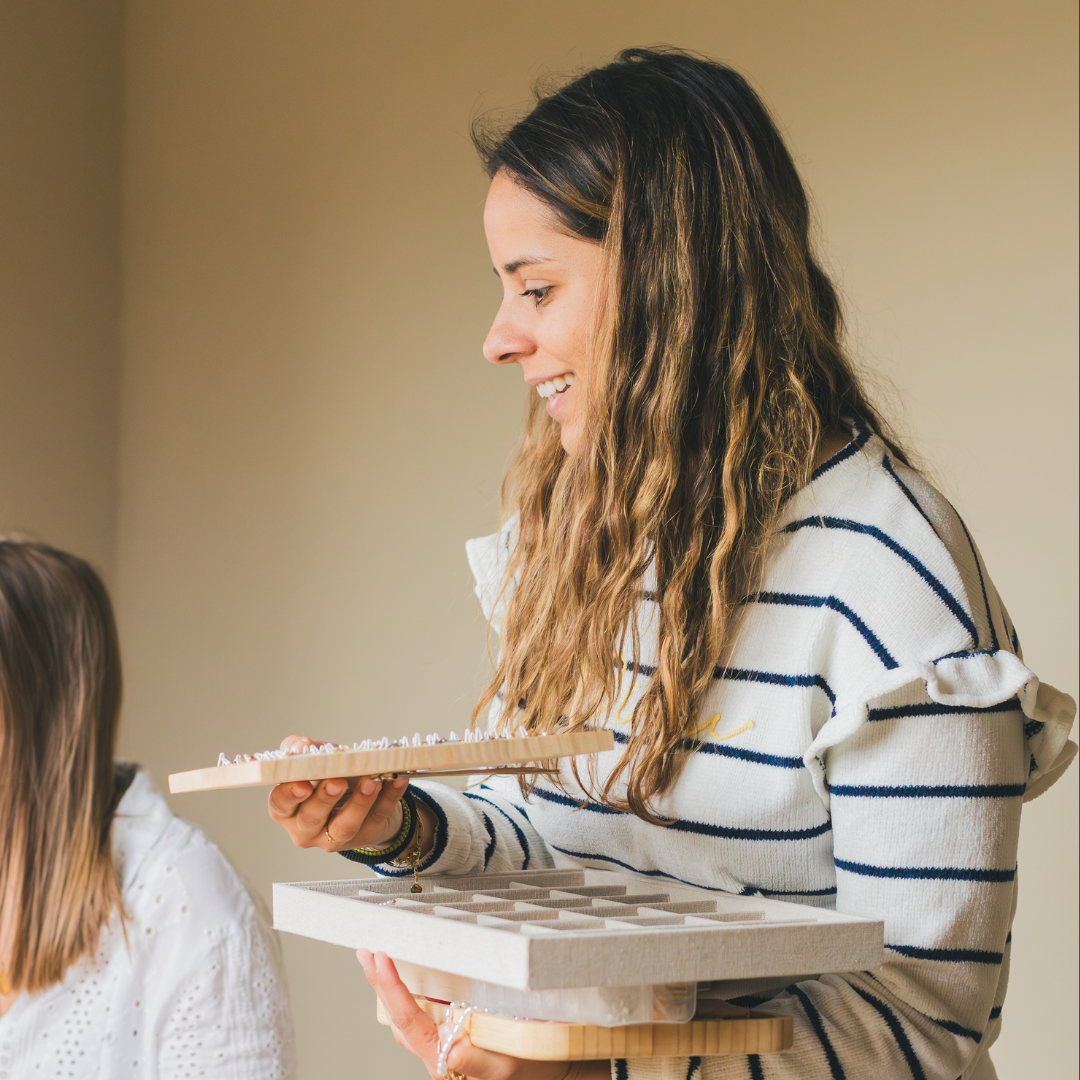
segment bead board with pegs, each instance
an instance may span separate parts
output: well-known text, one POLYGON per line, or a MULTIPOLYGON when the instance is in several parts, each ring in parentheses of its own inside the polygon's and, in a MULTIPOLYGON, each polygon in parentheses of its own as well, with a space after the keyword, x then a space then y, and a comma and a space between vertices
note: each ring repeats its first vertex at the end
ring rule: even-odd
POLYGON ((388 739, 370 740, 349 747, 326 742, 297 753, 275 750, 239 756, 231 761, 220 755, 218 766, 171 774, 169 780, 170 793, 177 793, 327 779, 337 777, 372 776, 385 779, 400 776, 430 776, 547 772, 539 763, 561 758, 613 749, 615 736, 608 730, 588 730, 569 733, 555 733, 530 736, 486 736, 481 733, 466 733, 466 738, 445 740, 438 736, 404 738, 392 743, 388 739))
MULTIPOLYGON (((784 977, 878 968, 883 962, 883 922, 757 896, 743 897, 624 872, 573 868, 454 876, 424 875, 422 894, 409 894, 410 879, 372 879, 274 884, 274 928, 344 946, 386 952, 391 958, 451 976, 523 991, 784 977)), ((415 984, 411 991, 441 998, 415 984)))

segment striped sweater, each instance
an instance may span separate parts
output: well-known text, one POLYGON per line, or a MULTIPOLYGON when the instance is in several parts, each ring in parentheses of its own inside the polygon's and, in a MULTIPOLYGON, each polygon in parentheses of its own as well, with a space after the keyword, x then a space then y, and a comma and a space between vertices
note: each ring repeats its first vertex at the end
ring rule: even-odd
MULTIPOLYGON (((1066 738, 1076 709, 1072 699, 1041 683, 1022 663, 1018 636, 966 528, 949 503, 919 475, 892 458, 881 440, 855 427, 851 443, 820 467, 786 506, 777 528, 760 589, 748 602, 688 740, 689 759, 677 784, 657 805, 672 826, 656 826, 590 801, 563 770, 563 791, 542 780, 526 803, 514 778, 494 778, 462 793, 430 781, 413 786, 438 819, 437 841, 424 869, 444 873, 564 866, 620 868, 731 893, 789 899, 885 920, 886 964, 878 970, 779 983, 719 984, 721 997, 794 1016, 795 1046, 785 1055, 614 1061, 612 1076, 629 1080, 752 1078, 946 1080, 994 1074, 984 1053, 997 1035, 1008 975, 1010 928, 1016 904, 1016 857, 1021 804, 1051 785, 1077 750, 1066 738)), ((494 608, 513 527, 466 545, 479 597, 496 630, 502 613, 494 608)), ((600 778, 610 770, 626 738, 631 710, 651 675, 656 643, 647 600, 642 609, 640 655, 624 665, 636 684, 627 706, 606 721, 616 735, 616 750, 599 756, 600 778)))

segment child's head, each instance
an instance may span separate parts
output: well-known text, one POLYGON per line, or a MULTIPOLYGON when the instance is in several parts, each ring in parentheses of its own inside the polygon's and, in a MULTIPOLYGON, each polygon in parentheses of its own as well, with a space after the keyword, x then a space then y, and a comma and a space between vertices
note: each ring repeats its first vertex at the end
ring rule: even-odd
POLYGON ((121 696, 121 672, 118 641, 110 600, 101 579, 84 560, 37 542, 0 537, 0 801, 5 809, 0 820, 0 966, 16 988, 37 991, 57 982, 71 964, 95 950, 101 928, 121 902, 108 838, 116 791, 113 756, 121 696))

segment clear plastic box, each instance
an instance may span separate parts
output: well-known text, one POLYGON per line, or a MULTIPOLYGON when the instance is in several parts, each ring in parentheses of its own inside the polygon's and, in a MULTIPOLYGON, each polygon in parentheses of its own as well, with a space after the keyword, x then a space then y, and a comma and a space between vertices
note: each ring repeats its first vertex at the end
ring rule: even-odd
POLYGON ((587 1024, 610 1027, 641 1023, 660 1022, 684 1023, 693 1018, 697 1002, 697 982, 542 990, 518 990, 473 979, 470 1003, 493 1012, 524 1018, 587 1024))

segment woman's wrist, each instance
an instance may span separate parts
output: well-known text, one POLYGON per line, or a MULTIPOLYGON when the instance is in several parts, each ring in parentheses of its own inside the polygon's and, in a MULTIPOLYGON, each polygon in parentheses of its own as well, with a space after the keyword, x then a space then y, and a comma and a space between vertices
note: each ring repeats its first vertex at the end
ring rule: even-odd
POLYGON ((398 803, 402 817, 398 831, 390 837, 389 841, 377 846, 356 846, 338 853, 350 860, 369 865, 375 865, 394 862, 414 843, 420 822, 415 799, 407 788, 398 803))
POLYGON ((415 800, 416 810, 423 827, 423 835, 420 856, 422 862, 430 855, 435 846, 438 823, 433 812, 426 804, 419 800, 415 800))

